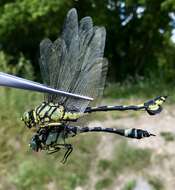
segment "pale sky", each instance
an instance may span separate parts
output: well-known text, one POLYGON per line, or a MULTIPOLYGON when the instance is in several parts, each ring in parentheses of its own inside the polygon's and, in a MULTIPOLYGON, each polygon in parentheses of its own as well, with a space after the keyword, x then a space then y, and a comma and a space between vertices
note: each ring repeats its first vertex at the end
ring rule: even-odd
POLYGON ((172 32, 171 40, 175 43, 175 29, 173 29, 172 32))

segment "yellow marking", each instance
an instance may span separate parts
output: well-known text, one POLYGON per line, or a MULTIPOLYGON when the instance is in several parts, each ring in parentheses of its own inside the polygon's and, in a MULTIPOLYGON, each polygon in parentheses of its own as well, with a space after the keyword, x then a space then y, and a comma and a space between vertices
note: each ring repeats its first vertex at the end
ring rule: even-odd
POLYGON ((160 105, 164 102, 161 100, 156 100, 155 103, 159 105, 160 105))
POLYGON ((149 108, 151 110, 156 110, 160 107, 157 105, 150 105, 149 108))
POLYGON ((166 99, 165 97, 161 97, 161 98, 164 102, 166 99))
POLYGON ((42 103, 42 104, 36 107, 35 110, 36 111, 37 110, 36 114, 37 113, 41 111, 40 110, 44 105, 45 107, 45 103, 42 103))
POLYGON ((49 106, 56 106, 51 102, 50 101, 49 106))
POLYGON ((65 114, 63 118, 63 120, 75 120, 79 118, 84 115, 87 115, 84 113, 77 113, 65 112, 65 114))
POLYGON ((47 126, 54 126, 63 125, 60 123, 51 123, 47 124, 47 126))
POLYGON ((145 105, 143 104, 140 104, 136 106, 140 107, 143 107, 145 105))
POLYGON ((46 112, 50 109, 50 106, 47 106, 39 113, 40 117, 44 117, 46 112))
POLYGON ((58 126, 63 125, 60 123, 49 123, 45 124, 41 124, 40 127, 43 128, 49 126, 47 127, 58 126))
POLYGON ((90 107, 90 109, 95 109, 99 107, 97 107, 90 107))
POLYGON ((44 122, 49 122, 50 120, 47 116, 45 119, 44 117, 44 122))
POLYGON ((35 111, 33 111, 33 115, 35 123, 37 123, 37 120, 38 122, 37 116, 35 111))
POLYGON ((48 113, 49 117, 51 114, 55 108, 56 107, 51 107, 50 111, 48 113))
POLYGON ((113 108, 115 106, 107 106, 107 108, 113 108))
POLYGON ((124 136, 129 136, 129 135, 132 131, 132 129, 126 129, 124 132, 124 136))
POLYGON ((64 108, 65 107, 61 106, 59 107, 54 111, 50 117, 51 117, 51 120, 56 121, 58 121, 62 119, 64 112, 64 108))

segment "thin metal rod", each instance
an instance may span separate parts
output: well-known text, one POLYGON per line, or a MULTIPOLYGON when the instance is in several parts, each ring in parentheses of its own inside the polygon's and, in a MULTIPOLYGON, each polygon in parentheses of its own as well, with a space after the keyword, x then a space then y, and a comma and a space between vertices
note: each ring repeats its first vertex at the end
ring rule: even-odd
POLYGON ((93 98, 81 95, 71 93, 62 91, 63 90, 59 90, 52 88, 51 88, 42 84, 25 79, 1 72, 0 73, 0 86, 10 87, 15 88, 34 91, 45 93, 58 94, 66 96, 69 96, 81 99, 92 101, 93 99, 93 98))

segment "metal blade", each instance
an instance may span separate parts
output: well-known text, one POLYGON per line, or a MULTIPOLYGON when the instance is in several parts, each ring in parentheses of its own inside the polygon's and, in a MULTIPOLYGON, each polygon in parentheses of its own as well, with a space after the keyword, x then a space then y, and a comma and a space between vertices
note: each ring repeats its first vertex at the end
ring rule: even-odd
POLYGON ((22 89, 27 90, 36 91, 44 93, 58 94, 68 96, 77 98, 87 100, 93 100, 93 98, 81 95, 71 93, 67 92, 66 92, 52 88, 49 87, 42 84, 25 79, 8 74, 1 72, 0 73, 0 86, 5 86, 9 87, 22 89))

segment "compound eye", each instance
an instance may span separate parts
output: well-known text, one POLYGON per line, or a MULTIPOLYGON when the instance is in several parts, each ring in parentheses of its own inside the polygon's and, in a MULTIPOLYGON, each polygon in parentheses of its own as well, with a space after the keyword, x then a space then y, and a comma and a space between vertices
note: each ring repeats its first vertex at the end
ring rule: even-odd
POLYGON ((21 120, 25 122, 29 121, 29 113, 27 112, 25 112, 22 117, 21 120))
POLYGON ((28 121, 29 119, 29 117, 28 112, 25 116, 25 121, 28 121))

